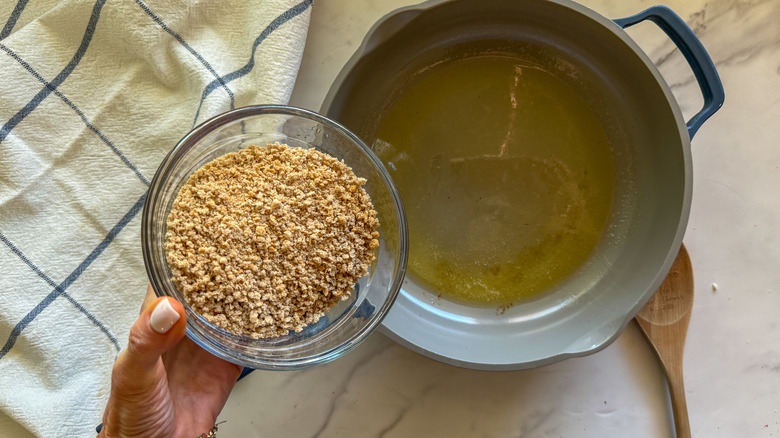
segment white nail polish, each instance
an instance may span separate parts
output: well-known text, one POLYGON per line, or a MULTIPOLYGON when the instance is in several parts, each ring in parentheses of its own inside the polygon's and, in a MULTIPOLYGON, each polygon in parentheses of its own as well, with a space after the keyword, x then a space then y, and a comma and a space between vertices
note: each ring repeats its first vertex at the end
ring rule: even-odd
POLYGON ((150 325, 155 331, 161 334, 167 333, 175 324, 180 318, 179 314, 170 304, 167 298, 160 301, 153 311, 150 317, 150 325))

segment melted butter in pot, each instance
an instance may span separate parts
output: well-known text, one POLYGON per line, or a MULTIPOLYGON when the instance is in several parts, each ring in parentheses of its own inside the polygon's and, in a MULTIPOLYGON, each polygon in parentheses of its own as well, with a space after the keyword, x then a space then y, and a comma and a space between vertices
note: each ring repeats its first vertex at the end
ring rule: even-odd
POLYGON ((484 55, 443 63, 422 73, 389 108, 382 119, 373 148, 387 165, 398 187, 407 212, 410 236, 409 276, 442 297, 472 305, 506 306, 538 296, 575 271, 589 256, 601 238, 609 217, 616 178, 611 146, 597 115, 575 88, 555 74, 508 56, 484 55))

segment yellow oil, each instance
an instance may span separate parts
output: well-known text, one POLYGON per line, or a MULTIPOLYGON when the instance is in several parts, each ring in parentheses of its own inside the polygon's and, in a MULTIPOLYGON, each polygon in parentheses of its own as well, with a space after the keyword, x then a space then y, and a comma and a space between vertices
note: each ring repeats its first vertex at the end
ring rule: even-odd
POLYGON ((584 262, 599 241, 609 217, 615 182, 613 153, 607 136, 593 109, 572 85, 555 73, 503 54, 492 54, 445 62, 424 72, 389 106, 381 121, 372 147, 386 164, 399 190, 407 212, 410 237, 409 275, 439 296, 466 304, 506 306, 534 298, 574 272, 584 262))

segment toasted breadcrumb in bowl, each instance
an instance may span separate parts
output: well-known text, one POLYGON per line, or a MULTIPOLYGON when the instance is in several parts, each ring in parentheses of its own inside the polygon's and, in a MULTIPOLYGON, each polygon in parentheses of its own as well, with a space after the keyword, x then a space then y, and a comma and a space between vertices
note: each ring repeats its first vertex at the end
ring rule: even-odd
POLYGON ((384 165, 362 141, 344 127, 314 112, 286 106, 264 105, 236 109, 213 118, 194 128, 165 157, 151 182, 142 216, 142 251, 149 280, 158 296, 172 296, 183 303, 187 312, 187 336, 218 357, 243 366, 264 369, 299 369, 329 362, 352 350, 377 328, 395 300, 405 275, 408 249, 407 223, 398 192, 384 165))

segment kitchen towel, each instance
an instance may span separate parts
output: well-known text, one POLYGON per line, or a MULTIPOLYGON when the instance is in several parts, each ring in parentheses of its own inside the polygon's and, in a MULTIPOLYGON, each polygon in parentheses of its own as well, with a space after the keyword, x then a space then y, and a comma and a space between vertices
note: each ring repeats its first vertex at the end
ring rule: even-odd
POLYGON ((150 180, 162 159, 190 128, 221 112, 249 104, 287 103, 298 71, 310 19, 312 0, 5 0, 0 3, 0 277, 0 437, 93 436, 109 393, 111 367, 119 351, 126 345, 129 328, 137 316, 148 283, 140 251, 140 214, 150 180))

